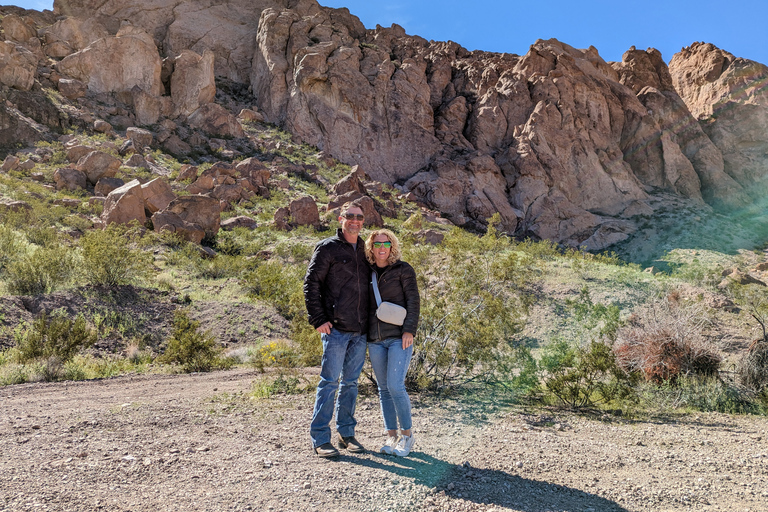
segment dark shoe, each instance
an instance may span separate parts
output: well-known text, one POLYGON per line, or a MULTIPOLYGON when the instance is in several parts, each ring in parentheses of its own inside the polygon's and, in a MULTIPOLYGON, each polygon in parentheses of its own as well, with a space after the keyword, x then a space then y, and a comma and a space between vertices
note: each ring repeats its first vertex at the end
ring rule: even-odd
POLYGON ((315 453, 320 457, 327 458, 336 457, 340 455, 339 451, 329 442, 314 448, 315 453))
POLYGON ((344 448, 353 453, 362 453, 366 451, 364 447, 358 442, 354 436, 344 437, 339 436, 338 444, 340 448, 344 448))

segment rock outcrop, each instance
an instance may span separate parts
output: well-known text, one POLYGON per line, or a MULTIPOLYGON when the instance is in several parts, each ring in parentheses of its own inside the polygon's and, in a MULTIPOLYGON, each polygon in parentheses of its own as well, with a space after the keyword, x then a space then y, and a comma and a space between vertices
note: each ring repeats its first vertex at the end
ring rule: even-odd
POLYGON ((695 43, 673 56, 669 68, 676 89, 692 113, 700 119, 703 130, 722 155, 725 172, 737 182, 754 198, 762 197, 768 188, 768 91, 765 85, 768 80, 768 66, 735 56, 708 43, 695 43))
MULTIPOLYGON (((223 3, 174 0, 55 0, 56 20, 8 15, 1 21, 8 40, 0 45, 0 80, 16 97, 39 81, 55 87, 74 104, 98 102, 102 119, 89 118, 83 123, 115 133, 138 124, 154 132, 131 131, 131 145, 119 149, 121 157, 136 152, 125 165, 152 165, 144 151, 147 145, 192 158, 210 150, 234 160, 245 133, 239 121, 274 123, 291 132, 295 141, 311 144, 349 165, 358 165, 376 182, 395 186, 411 200, 443 214, 455 224, 482 231, 491 215, 499 213, 503 231, 599 250, 629 237, 636 228, 632 217, 648 214, 651 194, 670 193, 718 208, 738 208, 763 194, 768 185, 768 68, 699 42, 680 51, 667 67, 659 51, 630 49, 619 63, 605 63, 595 48, 577 49, 553 39, 536 41, 524 56, 471 51, 451 42, 437 42, 406 34, 402 26, 367 28, 347 10, 323 7, 314 0, 229 0, 223 3), (226 78, 227 88, 251 95, 239 102, 216 101, 215 77, 226 78)), ((205 194, 206 208, 221 209, 256 194, 268 195, 269 171, 256 160, 245 164, 185 175, 192 194, 205 194)), ((11 101, 0 105, 0 146, 9 148, 14 129, 24 141, 41 137, 37 122, 64 127, 60 118, 38 121, 38 108, 17 109, 11 101)), ((353 197, 369 198, 372 219, 391 207, 375 201, 363 181, 350 178, 335 191, 327 210, 353 197)), ((77 163, 92 185, 113 174, 113 163, 86 168, 77 163)), ((184 217, 181 210, 173 214, 185 222, 210 235, 215 229, 184 217)), ((89 154, 72 147, 70 161, 77 162, 89 154)), ((289 211, 279 217, 292 224, 289 211)), ((169 217, 168 226, 184 225, 169 217)), ((150 214, 174 212, 149 209, 150 214)))

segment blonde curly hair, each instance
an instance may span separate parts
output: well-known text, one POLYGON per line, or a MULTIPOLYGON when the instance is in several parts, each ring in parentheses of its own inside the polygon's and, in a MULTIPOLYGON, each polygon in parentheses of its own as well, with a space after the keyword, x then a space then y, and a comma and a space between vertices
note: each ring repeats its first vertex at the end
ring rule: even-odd
POLYGON ((373 252, 374 237, 381 235, 385 235, 391 243, 390 253, 387 262, 389 266, 400 260, 401 254, 398 240, 394 233, 387 229, 379 229, 370 233, 365 242, 365 255, 370 264, 375 264, 375 258, 373 252))

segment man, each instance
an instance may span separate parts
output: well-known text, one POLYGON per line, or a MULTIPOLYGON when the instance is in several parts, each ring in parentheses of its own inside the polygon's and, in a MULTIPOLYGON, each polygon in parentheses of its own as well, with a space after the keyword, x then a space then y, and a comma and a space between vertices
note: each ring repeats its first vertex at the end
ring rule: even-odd
POLYGON ((321 335, 323 346, 320 381, 317 388, 315 405, 310 430, 314 452, 321 457, 334 457, 340 454, 331 443, 331 431, 329 425, 333 415, 335 400, 336 428, 339 435, 338 445, 354 453, 365 452, 364 448, 354 437, 356 422, 354 415, 358 390, 357 381, 364 363, 367 345, 368 297, 370 269, 366 260, 363 241, 359 235, 364 223, 363 209, 355 201, 343 205, 339 219, 341 226, 336 235, 321 241, 316 246, 304 280, 304 292, 309 322, 321 335), (334 399, 338 388, 338 399, 334 399))

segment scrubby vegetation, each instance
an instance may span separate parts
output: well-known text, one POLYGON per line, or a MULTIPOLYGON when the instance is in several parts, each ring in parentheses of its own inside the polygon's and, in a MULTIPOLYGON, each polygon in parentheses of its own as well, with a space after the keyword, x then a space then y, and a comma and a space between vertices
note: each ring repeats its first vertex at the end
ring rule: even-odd
MULTIPOLYGON (((407 382, 413 392, 444 393, 483 385, 508 399, 549 406, 638 414, 676 410, 706 410, 764 414, 768 408, 768 293, 765 286, 724 280, 727 268, 746 272, 765 259, 761 251, 671 250, 648 271, 615 255, 595 255, 542 241, 517 240, 497 230, 498 218, 488 219, 488 232, 478 234, 428 221, 424 211, 384 186, 391 198, 390 210, 397 213, 383 222, 403 240, 403 257, 416 268, 422 299, 422 314, 407 382), (428 229, 444 237, 438 245, 425 243, 422 233, 428 229)), ((314 147, 293 144, 287 135, 267 125, 249 124, 245 129, 254 140, 278 142, 270 153, 256 152, 261 159, 284 162, 285 169, 273 169, 282 186, 234 206, 222 218, 246 214, 260 223, 256 229, 235 228, 204 239, 214 256, 170 233, 155 233, 146 226, 94 228, 101 206, 90 204, 82 194, 50 190, 31 180, 26 170, 0 176, 0 195, 27 203, 27 208, 0 210, 0 280, 6 301, 0 304, 0 385, 40 380, 84 379, 147 371, 207 371, 239 365, 256 368, 262 375, 252 389, 256 398, 312 390, 300 369, 320 363, 320 337, 306 320, 301 283, 315 243, 331 234, 337 225, 331 214, 324 214, 321 228, 302 227, 280 232, 271 223, 274 210, 296 197, 311 194, 321 205, 329 200, 331 186, 348 173, 350 168, 320 155, 314 147), (260 309, 255 319, 233 312, 244 303, 260 309), (227 324, 215 336, 208 324, 227 324), (215 311, 202 319, 203 305, 215 311)), ((61 144, 41 145, 39 171, 49 179, 56 165, 66 161, 61 144)), ((152 159, 177 174, 180 162, 155 150, 152 159)), ((135 170, 123 167, 119 173, 125 179, 139 176, 135 170)), ((90 142, 108 143, 102 134, 90 142)))

